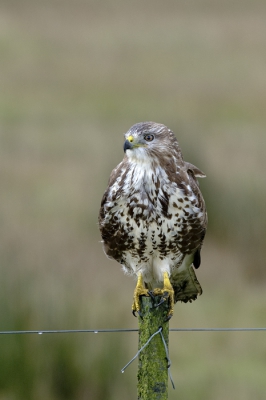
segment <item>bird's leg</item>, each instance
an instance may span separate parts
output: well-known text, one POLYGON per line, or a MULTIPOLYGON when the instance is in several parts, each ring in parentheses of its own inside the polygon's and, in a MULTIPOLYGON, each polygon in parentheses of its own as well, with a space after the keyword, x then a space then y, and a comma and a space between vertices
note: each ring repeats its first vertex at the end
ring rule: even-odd
POLYGON ((144 286, 143 278, 141 273, 138 274, 138 279, 136 287, 134 291, 133 299, 132 312, 134 316, 136 316, 135 314, 137 311, 140 316, 140 296, 144 295, 145 296, 149 296, 148 291, 144 286))
POLYGON ((166 320, 168 320, 173 316, 174 300, 174 291, 169 279, 168 273, 166 272, 164 272, 164 285, 162 289, 158 288, 153 289, 153 293, 156 297, 156 295, 161 295, 162 297, 160 301, 155 307, 157 307, 159 306, 169 298, 169 310, 168 315, 166 320))

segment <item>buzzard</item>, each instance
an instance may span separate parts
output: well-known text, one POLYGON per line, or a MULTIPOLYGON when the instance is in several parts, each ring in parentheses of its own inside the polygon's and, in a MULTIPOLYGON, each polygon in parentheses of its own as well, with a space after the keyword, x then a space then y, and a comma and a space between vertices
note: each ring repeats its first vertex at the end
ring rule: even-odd
POLYGON ((103 196, 99 216, 99 224, 104 250, 107 256, 121 264, 125 273, 137 276, 137 283, 134 293, 132 311, 140 313, 140 301, 139 297, 143 295, 162 296, 159 304, 169 298, 169 311, 167 319, 172 317, 174 303, 178 301, 190 302, 203 292, 193 269, 200 266, 201 260, 200 253, 205 234, 207 223, 207 217, 204 200, 200 191, 197 179, 206 175, 195 166, 184 161, 178 142, 172 131, 162 124, 153 122, 143 122, 133 125, 125 135, 124 150, 125 155, 121 163, 112 171, 107 188, 103 196))

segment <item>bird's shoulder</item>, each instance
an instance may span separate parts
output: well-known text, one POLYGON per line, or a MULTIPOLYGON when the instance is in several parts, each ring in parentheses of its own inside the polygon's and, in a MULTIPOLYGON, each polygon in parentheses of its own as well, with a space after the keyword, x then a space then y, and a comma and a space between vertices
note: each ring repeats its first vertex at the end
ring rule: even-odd
POLYGON ((184 162, 184 169, 189 173, 193 175, 194 177, 199 178, 205 178, 206 176, 206 174, 197 167, 194 165, 188 162, 184 162))
POLYGON ((104 206, 105 204, 112 195, 112 191, 114 195, 117 195, 117 191, 122 185, 122 183, 127 172, 128 166, 128 164, 127 159, 124 158, 112 171, 109 178, 107 187, 102 197, 100 211, 99 215, 99 219, 103 218, 104 216, 104 206), (113 190, 114 186, 116 186, 116 190, 115 191, 113 190))

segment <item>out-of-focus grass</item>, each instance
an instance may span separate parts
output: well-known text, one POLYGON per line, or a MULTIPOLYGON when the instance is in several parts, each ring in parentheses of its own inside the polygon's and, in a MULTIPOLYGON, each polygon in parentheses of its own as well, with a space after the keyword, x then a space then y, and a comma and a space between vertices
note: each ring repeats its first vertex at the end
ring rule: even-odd
MULTIPOLYGON (((130 312, 134 282, 122 274, 118 265, 104 257, 96 224, 99 204, 111 170, 122 158, 122 135, 134 122, 153 120, 167 124, 176 133, 186 160, 196 164, 208 175, 200 184, 207 203, 210 223, 198 276, 205 292, 196 303, 176 305, 171 327, 265 326, 264 287, 264 245, 266 236, 265 201, 265 116, 266 10, 263 1, 240 1, 132 2, 34 1, 2 1, 0 20, 1 89, 0 94, 0 178, 1 190, 0 213, 0 330, 138 327, 130 312)), ((0 337, 0 399, 133 399, 136 395, 136 365, 131 365, 123 376, 119 371, 137 351, 137 334, 127 334, 0 337)), ((170 343, 173 374, 179 398, 220 400, 226 398, 265 399, 263 333, 172 333, 170 343)), ((176 393, 170 390, 168 398, 176 398, 176 393)))

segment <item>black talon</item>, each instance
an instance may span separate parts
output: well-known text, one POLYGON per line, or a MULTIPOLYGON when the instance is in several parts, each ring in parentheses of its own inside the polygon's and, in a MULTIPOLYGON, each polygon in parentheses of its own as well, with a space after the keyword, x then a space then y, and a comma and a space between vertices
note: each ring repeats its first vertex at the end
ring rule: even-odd
MULTIPOLYGON (((133 316, 137 318, 136 311, 137 310, 132 310, 132 312, 133 316)), ((142 315, 140 311, 137 311, 138 314, 141 319, 142 317, 142 315)))
POLYGON ((160 306, 162 304, 168 299, 164 297, 162 297, 159 303, 154 306, 156 308, 160 306))
POLYGON ((143 316, 139 310, 138 312, 138 316, 139 314, 140 319, 143 319, 143 316))
POLYGON ((170 315, 169 315, 163 320, 166 322, 168 322, 172 317, 171 313, 170 315))
POLYGON ((155 301, 155 297, 156 298, 152 291, 148 291, 148 293, 152 299, 154 301, 155 301))

